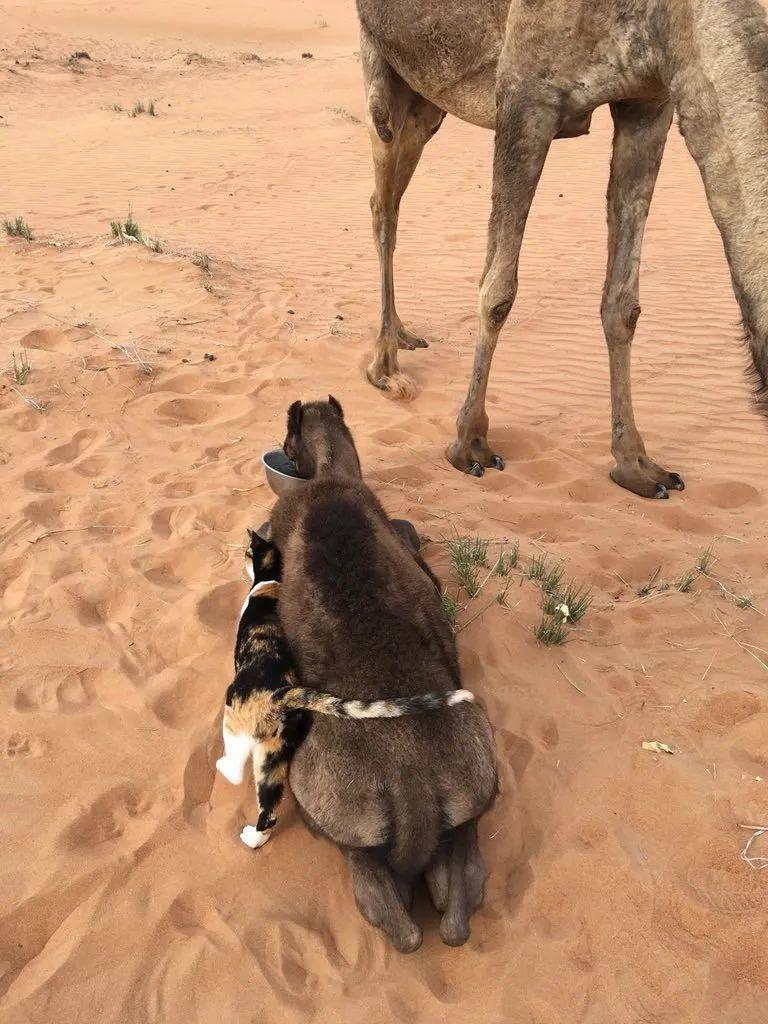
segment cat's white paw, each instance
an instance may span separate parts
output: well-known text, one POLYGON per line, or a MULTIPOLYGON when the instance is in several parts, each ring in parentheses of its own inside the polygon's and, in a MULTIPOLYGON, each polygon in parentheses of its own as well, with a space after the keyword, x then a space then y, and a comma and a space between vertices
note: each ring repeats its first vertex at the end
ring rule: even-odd
POLYGON ((243 843, 253 849, 256 849, 264 845, 269 839, 271 834, 271 830, 265 831, 259 831, 254 825, 246 825, 241 832, 240 837, 243 843))
POLYGON ((227 781, 234 785, 239 785, 243 782, 244 772, 244 766, 239 760, 225 755, 217 760, 216 765, 217 769, 227 781))

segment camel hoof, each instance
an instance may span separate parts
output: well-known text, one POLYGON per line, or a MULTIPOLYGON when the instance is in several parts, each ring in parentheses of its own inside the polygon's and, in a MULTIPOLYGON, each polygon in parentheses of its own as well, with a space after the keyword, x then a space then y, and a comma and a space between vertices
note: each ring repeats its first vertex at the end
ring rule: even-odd
POLYGON ((682 478, 679 474, 675 473, 669 473, 670 481, 669 486, 677 490, 681 491, 685 490, 685 484, 682 478))
POLYGON ((427 340, 410 332, 404 328, 400 328, 397 333, 397 342, 398 348, 411 351, 416 349, 429 347, 427 340))
POLYGON ((669 494, 667 488, 662 484, 656 484, 656 493, 655 497, 658 499, 669 499, 669 494))
POLYGON ((491 464, 492 468, 494 468, 499 471, 503 471, 505 468, 505 463, 504 459, 497 455, 492 456, 491 464))
POLYGON ((467 474, 475 477, 480 478, 484 475, 484 469, 480 463, 476 461, 473 461, 467 471, 467 474))

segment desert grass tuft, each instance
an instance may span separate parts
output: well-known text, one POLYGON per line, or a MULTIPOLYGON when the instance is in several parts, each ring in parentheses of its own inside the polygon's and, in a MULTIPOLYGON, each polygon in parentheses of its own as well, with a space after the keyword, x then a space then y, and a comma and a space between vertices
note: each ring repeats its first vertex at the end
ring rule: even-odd
POLYGON ((34 238, 31 229, 23 217, 17 216, 14 220, 4 219, 3 226, 6 234, 10 237, 14 237, 23 238, 29 242, 34 238))
POLYGON ((713 549, 712 545, 710 545, 701 551, 696 562, 696 568, 699 573, 706 576, 710 575, 714 561, 713 549))
POLYGON ((562 604, 568 610, 564 617, 572 623, 577 623, 585 616, 592 602, 592 592, 587 586, 577 586, 575 582, 571 581, 560 595, 562 604))
POLYGON ((147 114, 149 116, 157 116, 156 113, 155 99, 150 99, 145 106, 144 101, 136 101, 132 109, 129 113, 130 117, 134 118, 143 114, 147 114))
POLYGON ((505 577, 509 575, 512 570, 517 567, 519 560, 519 541, 516 540, 510 551, 503 550, 501 551, 497 562, 493 569, 493 575, 498 576, 505 577))
POLYGON ((444 591, 441 597, 441 608, 443 616, 448 623, 453 627, 457 624, 459 605, 456 597, 444 591))
POLYGON ((696 569, 689 569, 682 575, 675 585, 675 587, 679 592, 686 593, 691 590, 696 576, 696 569))
POLYGON ((533 558, 524 572, 525 577, 532 580, 543 580, 548 572, 548 563, 546 555, 538 555, 533 558))
POLYGON ((544 592, 548 594, 557 594, 563 577, 563 569, 562 564, 551 566, 541 578, 541 585, 544 592))
POLYGON ((111 235, 121 244, 137 242, 154 252, 159 253, 163 251, 161 240, 157 237, 151 237, 145 234, 133 217, 131 208, 129 207, 128 217, 123 221, 110 221, 111 235))
POLYGON ((31 372, 31 367, 26 350, 22 349, 18 357, 15 351, 12 354, 12 359, 11 374, 16 383, 23 386, 27 381, 31 372))
POLYGON ((478 537, 472 538, 456 538, 446 542, 451 557, 451 561, 459 581, 470 597, 475 597, 479 591, 479 568, 487 566, 487 555, 490 542, 478 537))
POLYGON ((548 646, 563 644, 566 638, 566 630, 563 622, 557 618, 544 614, 540 622, 535 628, 534 633, 537 640, 541 643, 548 646))

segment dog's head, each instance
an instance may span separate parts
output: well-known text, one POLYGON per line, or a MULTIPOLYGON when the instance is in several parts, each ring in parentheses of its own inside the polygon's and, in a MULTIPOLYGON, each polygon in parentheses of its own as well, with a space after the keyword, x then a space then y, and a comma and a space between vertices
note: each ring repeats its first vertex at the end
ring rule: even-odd
POLYGON ((295 465, 299 476, 309 480, 319 474, 343 476, 361 477, 359 458, 350 432, 345 423, 342 405, 331 395, 326 403, 321 401, 305 403, 296 400, 288 409, 287 430, 283 448, 288 457, 295 465))

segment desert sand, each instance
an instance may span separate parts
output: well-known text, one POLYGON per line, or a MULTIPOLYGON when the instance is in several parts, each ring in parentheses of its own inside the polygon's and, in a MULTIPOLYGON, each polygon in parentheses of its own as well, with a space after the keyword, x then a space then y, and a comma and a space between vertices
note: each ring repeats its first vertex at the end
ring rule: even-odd
POLYGON ((673 128, 646 236, 635 362, 636 411, 651 454, 685 476, 688 489, 665 502, 644 501, 610 483, 607 361, 598 313, 605 257, 604 201, 611 131, 607 111, 598 111, 589 137, 555 143, 528 223, 519 298, 497 351, 490 388, 491 442, 508 466, 477 481, 457 474, 443 458, 470 370, 489 201, 492 135, 449 118, 427 151, 403 205, 396 261, 400 314, 432 347, 400 357, 421 391, 409 406, 374 391, 361 376, 378 321, 378 273, 369 222, 370 164, 352 0, 279 3, 7 0, 0 10, 0 215, 27 218, 36 240, 0 240, 1 713, 0 1019, 4 1024, 357 1021, 471 1024, 757 1024, 766 1020, 768 876, 739 859, 752 825, 768 824, 768 435, 750 400, 728 271, 695 166, 673 128), (426 941, 412 957, 399 956, 357 914, 342 856, 306 831, 290 798, 272 842, 253 853, 237 837, 255 809, 253 791, 215 778, 216 720, 230 675, 245 530, 267 518, 273 499, 261 473, 260 452, 281 439, 287 404, 331 393, 343 402, 370 483, 392 515, 410 518, 426 538, 425 557, 457 595, 444 538, 471 535, 520 544, 521 564, 544 553, 593 590, 593 606, 562 647, 541 646, 532 633, 542 614, 539 588, 514 574, 505 605, 460 597, 458 640, 466 685, 479 695, 496 730, 502 793, 480 828, 491 877, 466 947, 445 948, 425 897, 415 908, 426 941), (165 251, 112 243, 109 225, 129 212, 165 251), (714 566, 683 594, 674 586, 711 544, 714 566), (26 349, 32 371, 17 385, 7 368, 26 349), (155 99, 156 116, 128 116, 135 102, 155 99), (642 749, 648 739, 669 744, 672 755, 642 749), (210 274, 192 259, 208 254, 210 274))

